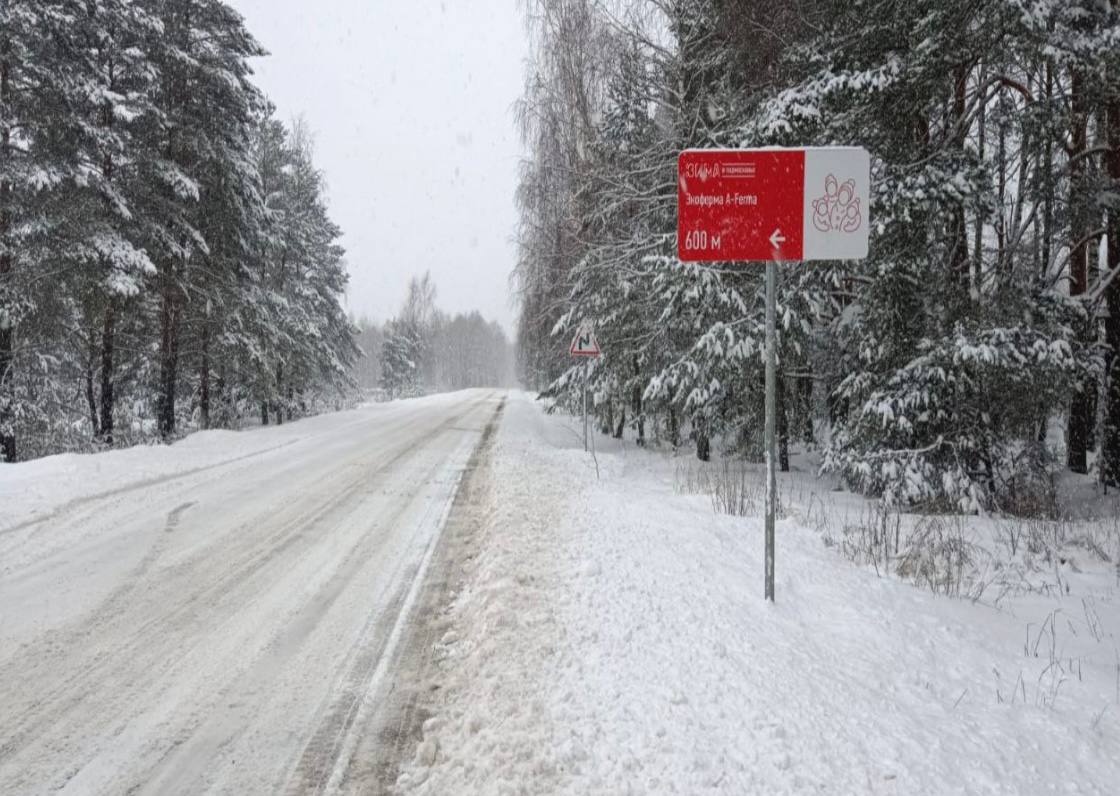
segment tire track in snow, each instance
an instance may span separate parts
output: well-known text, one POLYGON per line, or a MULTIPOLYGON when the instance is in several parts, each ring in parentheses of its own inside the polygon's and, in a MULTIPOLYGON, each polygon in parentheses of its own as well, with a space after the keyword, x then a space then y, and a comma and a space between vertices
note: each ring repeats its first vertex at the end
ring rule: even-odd
POLYGON ((432 680, 436 669, 436 646, 447 627, 445 613, 463 581, 462 562, 475 556, 475 537, 483 520, 478 514, 480 499, 487 489, 486 470, 506 402, 503 398, 466 467, 442 535, 441 545, 424 580, 422 597, 413 611, 415 617, 394 654, 392 681, 383 686, 374 735, 366 735, 350 761, 339 789, 343 793, 390 793, 395 784, 400 767, 420 742, 423 723, 431 715, 430 704, 436 685, 432 680))
MULTIPOLYGON (((503 412, 505 401, 503 397, 490 417, 464 468, 442 507, 427 553, 422 561, 409 567, 410 571, 394 598, 391 609, 383 613, 376 623, 371 623, 377 643, 363 648, 345 678, 346 686, 336 699, 306 748, 285 791, 292 796, 313 793, 335 792, 343 789, 362 732, 370 730, 376 687, 390 666, 399 663, 398 647, 415 610, 413 606, 422 590, 426 587, 430 561, 442 548, 444 531, 463 491, 463 482, 477 466, 481 451, 486 449, 503 412)), ((437 507, 429 506, 429 513, 437 507)))

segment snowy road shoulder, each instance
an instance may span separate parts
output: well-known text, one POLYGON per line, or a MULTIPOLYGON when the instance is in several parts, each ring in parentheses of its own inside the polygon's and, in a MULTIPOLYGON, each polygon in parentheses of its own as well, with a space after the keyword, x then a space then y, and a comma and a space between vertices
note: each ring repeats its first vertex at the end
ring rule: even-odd
POLYGON ((397 787, 405 793, 1042 793, 1111 793, 1120 776, 1120 606, 1115 585, 1102 577, 1094 594, 1065 593, 1012 610, 941 597, 852 564, 796 519, 798 506, 778 525, 778 605, 762 603, 761 520, 715 515, 708 498, 674 495, 674 462, 661 455, 614 447, 600 453, 601 481, 565 419, 545 417, 526 395, 511 398, 494 448, 490 520, 481 533, 479 559, 451 610, 442 648, 440 696, 415 758, 404 770, 397 787), (1090 638, 1080 617, 1088 598, 1099 621, 1090 638))

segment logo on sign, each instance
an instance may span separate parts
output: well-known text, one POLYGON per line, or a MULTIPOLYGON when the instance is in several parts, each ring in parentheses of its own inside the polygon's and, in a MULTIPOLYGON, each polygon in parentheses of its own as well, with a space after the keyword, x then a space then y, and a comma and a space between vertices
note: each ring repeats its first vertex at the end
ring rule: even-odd
POLYGON ((839 184, 834 174, 829 174, 825 182, 825 194, 812 202, 812 219, 814 227, 821 232, 839 231, 851 233, 858 231, 862 222, 860 199, 856 197, 856 187, 854 179, 849 179, 839 184))

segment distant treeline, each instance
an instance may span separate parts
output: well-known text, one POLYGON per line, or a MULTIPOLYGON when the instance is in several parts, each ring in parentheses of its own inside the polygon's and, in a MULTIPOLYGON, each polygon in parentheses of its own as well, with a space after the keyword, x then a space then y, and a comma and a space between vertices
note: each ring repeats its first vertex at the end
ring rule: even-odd
POLYGON ((499 324, 484 319, 477 311, 451 316, 438 309, 435 302, 436 289, 430 273, 410 280, 404 304, 396 317, 381 325, 365 320, 359 321, 359 344, 365 356, 356 365, 359 383, 363 389, 389 399, 415 396, 429 393, 480 387, 505 387, 513 385, 513 347, 499 324))

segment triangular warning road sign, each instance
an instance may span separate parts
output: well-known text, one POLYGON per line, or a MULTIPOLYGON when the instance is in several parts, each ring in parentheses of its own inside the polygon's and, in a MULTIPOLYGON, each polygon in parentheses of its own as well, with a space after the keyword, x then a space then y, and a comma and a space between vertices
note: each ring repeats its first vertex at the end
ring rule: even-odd
POLYGON ((597 358, 602 354, 598 343, 593 333, 588 330, 581 330, 573 340, 570 349, 571 355, 578 357, 592 357, 597 358))

